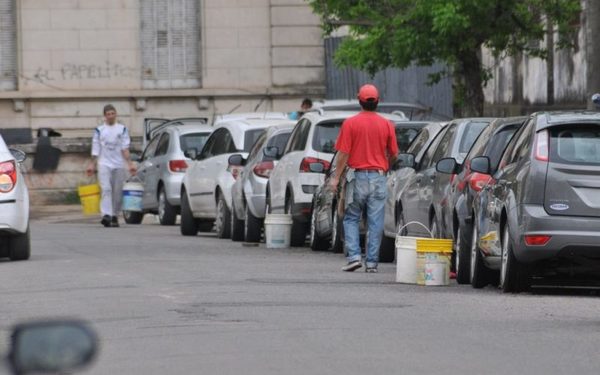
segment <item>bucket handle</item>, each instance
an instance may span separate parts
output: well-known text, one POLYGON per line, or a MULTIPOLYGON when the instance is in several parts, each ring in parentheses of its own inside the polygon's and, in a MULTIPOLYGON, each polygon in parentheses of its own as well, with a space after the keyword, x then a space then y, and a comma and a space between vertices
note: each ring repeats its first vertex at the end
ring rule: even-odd
POLYGON ((425 229, 429 234, 431 238, 435 238, 433 236, 433 234, 429 228, 422 223, 417 221, 412 221, 407 223, 398 229, 397 234, 397 236, 400 235, 400 232, 407 227, 414 224, 418 225, 425 229))
POLYGON ((144 184, 140 177, 136 174, 128 178, 126 182, 136 182, 144 184))

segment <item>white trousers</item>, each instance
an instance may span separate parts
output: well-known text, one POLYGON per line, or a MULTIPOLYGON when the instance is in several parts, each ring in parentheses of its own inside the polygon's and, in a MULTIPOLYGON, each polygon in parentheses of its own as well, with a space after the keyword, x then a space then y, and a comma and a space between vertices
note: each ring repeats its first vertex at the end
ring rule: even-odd
POLYGON ((101 209, 102 215, 114 216, 118 216, 121 211, 122 203, 123 187, 127 177, 127 171, 123 168, 112 168, 102 165, 98 165, 98 177, 101 190, 101 209))

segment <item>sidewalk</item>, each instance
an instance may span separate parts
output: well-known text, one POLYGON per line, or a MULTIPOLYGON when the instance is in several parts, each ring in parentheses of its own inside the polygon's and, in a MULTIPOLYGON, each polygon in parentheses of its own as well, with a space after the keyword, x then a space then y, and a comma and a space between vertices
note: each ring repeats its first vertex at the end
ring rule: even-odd
MULTIPOLYGON (((99 214, 87 216, 82 213, 81 205, 48 205, 36 206, 38 205, 30 207, 30 220, 43 221, 43 222, 59 224, 64 223, 75 223, 98 224, 100 223, 101 215, 99 214)), ((157 216, 150 214, 144 216, 143 224, 153 224, 157 222, 157 216)), ((125 223, 121 214, 119 218, 120 223, 125 223)))

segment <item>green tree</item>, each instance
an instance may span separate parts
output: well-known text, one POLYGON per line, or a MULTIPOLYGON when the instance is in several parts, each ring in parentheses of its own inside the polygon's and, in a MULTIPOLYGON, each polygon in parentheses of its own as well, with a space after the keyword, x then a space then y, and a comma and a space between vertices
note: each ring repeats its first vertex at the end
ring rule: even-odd
POLYGON ((543 58, 548 54, 544 43, 540 43, 548 33, 557 32, 559 39, 556 48, 564 48, 571 45, 579 25, 581 10, 580 0, 308 0, 315 12, 320 15, 325 32, 330 33, 341 26, 350 26, 350 36, 344 40, 336 54, 335 60, 338 65, 355 67, 372 74, 389 67, 405 68, 414 63, 418 65, 430 65, 436 62, 444 63, 448 70, 431 76, 431 82, 435 83, 447 74, 453 78, 455 116, 480 116, 483 112, 484 99, 483 88, 491 77, 491 68, 482 66, 481 47, 487 47, 495 57, 504 57, 522 53, 543 58))

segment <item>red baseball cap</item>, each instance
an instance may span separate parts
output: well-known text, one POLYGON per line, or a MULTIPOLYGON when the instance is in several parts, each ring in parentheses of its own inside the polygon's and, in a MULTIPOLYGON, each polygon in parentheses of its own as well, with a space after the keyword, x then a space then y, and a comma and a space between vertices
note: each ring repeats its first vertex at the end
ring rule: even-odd
POLYGON ((359 101, 364 101, 373 100, 378 101, 379 99, 379 94, 377 89, 374 85, 368 84, 366 84, 361 87, 359 91, 358 96, 359 101))

